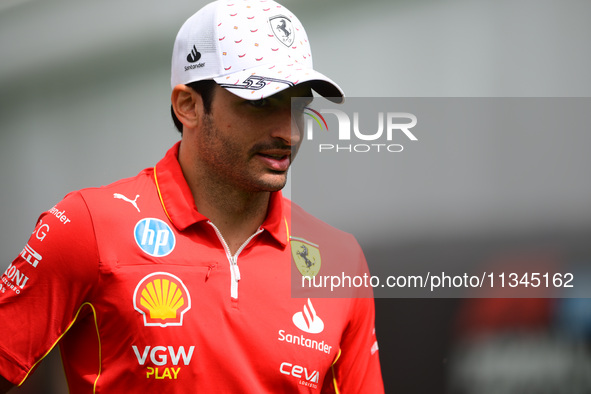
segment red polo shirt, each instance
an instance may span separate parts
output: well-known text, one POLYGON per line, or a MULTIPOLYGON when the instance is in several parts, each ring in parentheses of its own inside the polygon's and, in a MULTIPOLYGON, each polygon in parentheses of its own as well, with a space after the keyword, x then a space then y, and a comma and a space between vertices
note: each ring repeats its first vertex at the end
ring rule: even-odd
POLYGON ((332 253, 321 246, 339 243, 339 255, 349 256, 362 272, 368 268, 355 238, 332 228, 309 215, 277 193, 272 194, 268 215, 259 230, 232 256, 217 228, 198 211, 179 165, 177 143, 155 167, 107 186, 73 192, 41 216, 29 241, 3 275, 0 284, 0 336, 0 375, 20 385, 50 350, 59 343, 71 393, 165 392, 170 393, 315 393, 320 392, 383 393, 374 326, 373 299, 291 298, 290 276, 298 273, 291 249, 305 242, 317 246, 325 262, 332 253), (290 228, 311 229, 300 234, 290 234, 290 228), (301 226, 291 226, 291 220, 301 222, 301 226))

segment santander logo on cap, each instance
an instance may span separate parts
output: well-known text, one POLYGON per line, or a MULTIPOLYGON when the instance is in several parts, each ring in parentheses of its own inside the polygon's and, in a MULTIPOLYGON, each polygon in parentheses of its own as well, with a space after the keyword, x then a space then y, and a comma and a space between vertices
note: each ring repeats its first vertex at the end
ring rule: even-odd
POLYGON ((317 315, 315 310, 310 299, 308 298, 307 302, 304 306, 303 311, 294 314, 292 320, 296 327, 303 331, 307 333, 316 334, 322 332, 324 328, 324 323, 321 318, 317 315))

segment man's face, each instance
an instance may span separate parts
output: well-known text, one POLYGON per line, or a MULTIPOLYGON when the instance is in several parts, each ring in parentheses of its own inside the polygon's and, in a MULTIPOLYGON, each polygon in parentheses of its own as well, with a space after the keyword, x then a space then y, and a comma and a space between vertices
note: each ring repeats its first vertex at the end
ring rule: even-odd
POLYGON ((305 85, 298 85, 261 100, 245 100, 218 86, 215 87, 210 114, 205 114, 198 138, 197 157, 197 165, 206 170, 208 178, 221 185, 228 185, 247 192, 268 191, 277 191, 285 186, 288 169, 298 149, 302 139, 303 110, 292 118, 291 111, 291 97, 309 97, 308 104, 312 99, 311 89, 305 85))

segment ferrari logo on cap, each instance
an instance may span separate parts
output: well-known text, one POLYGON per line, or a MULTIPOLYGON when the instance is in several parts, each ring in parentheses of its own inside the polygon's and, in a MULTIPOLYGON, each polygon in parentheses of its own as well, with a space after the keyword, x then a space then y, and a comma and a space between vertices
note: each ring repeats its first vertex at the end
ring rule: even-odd
POLYGON ((290 243, 291 243, 292 256, 296 265, 296 266, 301 274, 306 277, 313 277, 317 275, 321 266, 321 258, 318 245, 316 245, 306 240, 299 238, 291 237, 290 243))
POLYGON ((292 23, 290 19, 282 15, 279 15, 269 18, 270 25, 275 36, 280 42, 289 47, 293 44, 295 37, 294 30, 292 23))

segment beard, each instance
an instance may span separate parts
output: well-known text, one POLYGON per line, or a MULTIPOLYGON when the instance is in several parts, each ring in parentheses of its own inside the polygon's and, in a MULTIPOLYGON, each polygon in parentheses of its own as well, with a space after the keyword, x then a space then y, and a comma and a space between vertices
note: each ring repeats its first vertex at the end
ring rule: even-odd
POLYGON ((258 152, 276 149, 283 150, 291 150, 290 146, 283 141, 275 138, 255 143, 249 148, 246 142, 249 138, 239 138, 245 136, 234 136, 223 132, 216 127, 210 114, 203 116, 202 131, 200 137, 200 146, 198 150, 199 164, 205 166, 203 170, 207 170, 207 179, 212 181, 211 187, 229 188, 246 192, 275 192, 281 190, 287 182, 287 171, 276 171, 264 167, 257 158, 258 152))

